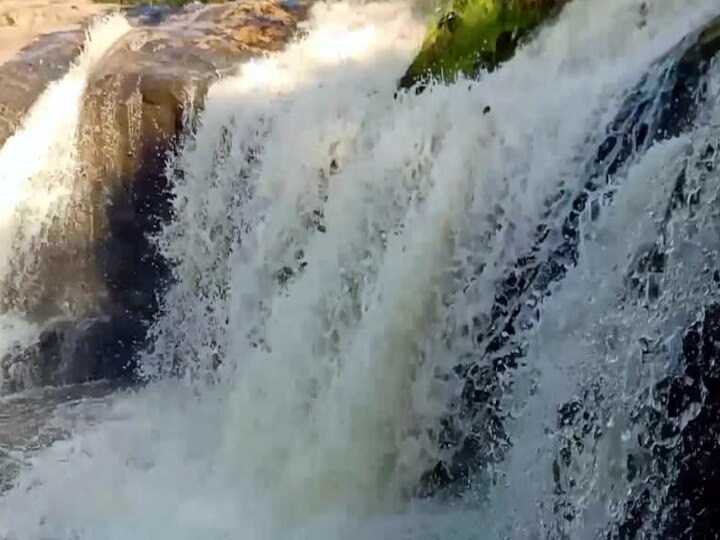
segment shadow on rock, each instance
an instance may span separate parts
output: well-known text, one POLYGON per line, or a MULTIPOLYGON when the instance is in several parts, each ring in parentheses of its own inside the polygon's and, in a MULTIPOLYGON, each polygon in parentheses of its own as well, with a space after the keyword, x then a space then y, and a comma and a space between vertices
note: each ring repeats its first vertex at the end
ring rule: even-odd
MULTIPOLYGON (((184 134, 188 112, 201 109, 207 89, 220 73, 265 52, 280 49, 295 34, 298 22, 307 15, 307 4, 290 5, 271 1, 241 1, 173 10, 141 8, 129 10, 130 20, 142 24, 113 46, 90 76, 81 113, 78 149, 82 164, 73 196, 76 201, 61 224, 54 224, 46 245, 39 247, 32 275, 15 276, 13 283, 23 283, 2 301, 12 309, 19 309, 44 328, 38 343, 2 364, 25 363, 29 376, 9 390, 23 390, 23 386, 78 383, 103 378, 133 378, 136 354, 144 347, 146 332, 158 311, 170 269, 150 239, 171 216, 170 187, 165 175, 166 161, 184 134)), ((22 264, 15 272, 27 272, 22 264)))

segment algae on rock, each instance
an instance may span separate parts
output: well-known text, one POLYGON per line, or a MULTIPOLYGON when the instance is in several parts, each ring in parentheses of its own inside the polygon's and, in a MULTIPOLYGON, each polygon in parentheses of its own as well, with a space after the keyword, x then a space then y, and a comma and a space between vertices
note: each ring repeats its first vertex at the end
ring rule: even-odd
POLYGON ((451 0, 440 12, 439 18, 430 28, 420 51, 401 80, 400 87, 408 88, 426 76, 448 80, 452 80, 461 74, 472 76, 482 69, 490 70, 513 55, 519 41, 565 4, 569 0, 451 0))

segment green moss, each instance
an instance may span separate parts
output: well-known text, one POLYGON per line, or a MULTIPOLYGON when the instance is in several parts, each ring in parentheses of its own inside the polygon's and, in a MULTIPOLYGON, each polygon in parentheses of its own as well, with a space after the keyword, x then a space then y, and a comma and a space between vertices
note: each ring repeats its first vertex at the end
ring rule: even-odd
POLYGON ((408 87, 421 78, 428 76, 453 81, 459 74, 474 75, 481 69, 492 69, 513 55, 519 41, 541 23, 567 0, 455 0, 442 10, 438 19, 430 28, 420 51, 401 82, 401 86, 408 87))

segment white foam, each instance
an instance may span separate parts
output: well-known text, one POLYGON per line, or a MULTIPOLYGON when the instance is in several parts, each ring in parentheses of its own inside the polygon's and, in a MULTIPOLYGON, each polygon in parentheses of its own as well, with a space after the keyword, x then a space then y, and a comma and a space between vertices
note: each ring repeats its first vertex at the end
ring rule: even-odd
POLYGON ((115 42, 131 28, 122 15, 110 15, 93 23, 88 30, 82 52, 62 79, 50 84, 31 108, 18 131, 6 141, 0 150, 0 185, 3 193, 0 199, 0 279, 5 278, 12 257, 30 257, 43 231, 53 218, 61 219, 72 197, 77 163, 76 137, 85 86, 92 67, 115 42))
MULTIPOLYGON (((652 2, 645 26, 638 23, 639 0, 575 1, 556 23, 501 70, 482 79, 393 98, 395 83, 420 42, 422 31, 406 4, 316 4, 306 38, 280 54, 245 65, 238 74, 211 87, 198 131, 174 164, 177 219, 158 240, 165 253, 176 262, 176 283, 166 296, 165 314, 153 330, 154 346, 143 362, 150 377, 180 372, 190 384, 164 382, 118 399, 102 424, 79 430, 73 438, 38 456, 0 504, 0 531, 10 538, 305 538, 472 538, 508 524, 526 527, 536 520, 536 495, 544 496, 551 469, 542 427, 554 419, 554 406, 581 381, 585 371, 568 372, 575 359, 548 342, 529 351, 539 370, 547 365, 540 402, 528 400, 533 438, 522 438, 522 423, 509 426, 521 446, 508 462, 515 491, 491 493, 506 509, 452 509, 440 502, 417 506, 406 498, 421 473, 437 459, 438 444, 429 433, 460 391, 435 377, 474 349, 474 336, 462 333, 475 316, 489 311, 499 271, 526 248, 547 196, 563 181, 579 178, 578 156, 595 147, 585 139, 602 128, 623 94, 657 58, 715 9, 714 1, 652 2), (524 471, 538 484, 523 497, 512 496, 525 488, 524 471), (284 266, 295 270, 283 286, 276 277, 284 266), (496 225, 513 222, 513 233, 496 234, 496 225)), ((600 224, 618 234, 622 223, 634 223, 640 189, 687 144, 677 140, 652 154, 637 170, 620 218, 600 224)), ((591 282, 584 268, 606 277, 624 248, 608 237, 614 256, 590 258, 568 287, 576 293, 591 282)), ((543 333, 559 323, 558 315, 579 310, 576 294, 554 298, 543 333)))
POLYGON ((18 358, 14 358, 14 362, 9 361, 21 351, 35 342, 39 334, 39 328, 17 313, 2 313, 0 317, 0 395, 4 394, 6 389, 13 385, 21 388, 25 388, 33 384, 34 379, 29 371, 30 367, 18 358))

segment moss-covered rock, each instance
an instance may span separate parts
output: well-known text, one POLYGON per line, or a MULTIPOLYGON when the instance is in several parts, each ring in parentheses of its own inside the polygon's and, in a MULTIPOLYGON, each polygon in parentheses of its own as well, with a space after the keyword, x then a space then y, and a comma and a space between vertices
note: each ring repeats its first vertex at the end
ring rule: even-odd
POLYGON ((409 87, 426 76, 452 80, 460 74, 473 75, 480 69, 492 69, 512 56, 520 40, 563 6, 569 0, 454 0, 441 10, 439 18, 432 24, 420 51, 401 81, 401 87, 409 87))

